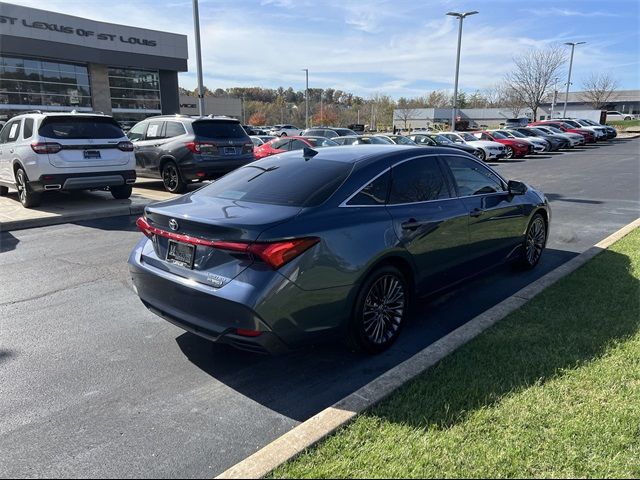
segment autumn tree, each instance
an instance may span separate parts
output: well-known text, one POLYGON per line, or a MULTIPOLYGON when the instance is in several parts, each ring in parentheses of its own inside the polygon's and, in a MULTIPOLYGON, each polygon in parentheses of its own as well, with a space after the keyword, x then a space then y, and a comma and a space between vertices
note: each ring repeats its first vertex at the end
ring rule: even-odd
POLYGON ((602 110, 609 102, 618 86, 618 82, 606 72, 598 73, 594 72, 583 82, 582 87, 583 88, 582 99, 592 105, 595 110, 602 110))
POLYGON ((261 112, 255 112, 250 116, 248 121, 249 125, 258 126, 265 125, 267 122, 267 117, 265 113, 261 112))
POLYGON ((556 46, 543 49, 533 50, 514 58, 514 66, 512 71, 505 76, 505 83, 513 90, 519 92, 526 106, 532 110, 534 122, 537 118, 537 111, 545 98, 553 82, 554 77, 558 76, 559 71, 566 60, 565 52, 556 46))

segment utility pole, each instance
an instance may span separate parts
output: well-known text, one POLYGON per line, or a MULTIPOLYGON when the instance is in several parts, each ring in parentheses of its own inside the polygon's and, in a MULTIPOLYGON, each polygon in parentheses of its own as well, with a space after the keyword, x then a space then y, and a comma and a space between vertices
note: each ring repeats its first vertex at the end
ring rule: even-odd
POLYGON ((309 70, 307 69, 303 69, 303 72, 304 70, 306 74, 306 78, 305 99, 305 128, 308 129, 309 127, 309 104, 308 91, 309 87, 308 86, 309 70))
POLYGON ((456 69, 454 87, 453 106, 451 120, 451 130, 455 132, 455 122, 457 111, 457 103, 459 72, 461 49, 462 33, 463 21, 465 17, 473 15, 480 12, 474 11, 462 13, 453 12, 449 12, 445 15, 453 16, 459 19, 459 23, 458 42, 457 50, 456 69))
POLYGON ((203 77, 200 32, 199 15, 198 0, 193 0, 193 10, 194 24, 195 38, 196 54, 197 68, 198 90, 198 105, 199 115, 203 116, 205 111, 203 77))
POLYGON ((563 118, 567 117, 566 116, 567 104, 568 100, 568 96, 571 83, 572 66, 575 48, 576 45, 584 44, 587 42, 566 42, 565 45, 571 46, 570 66, 569 67, 568 78, 566 87, 565 102, 564 100, 563 118))
POLYGON ((321 90, 320 97, 320 122, 321 126, 324 125, 323 116, 323 90, 321 90))

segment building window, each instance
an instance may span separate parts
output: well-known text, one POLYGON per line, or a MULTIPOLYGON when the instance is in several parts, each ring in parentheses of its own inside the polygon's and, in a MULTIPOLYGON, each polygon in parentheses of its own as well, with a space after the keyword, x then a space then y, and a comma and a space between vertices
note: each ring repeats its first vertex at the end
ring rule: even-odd
POLYGON ((158 71, 121 68, 111 67, 108 71, 112 109, 130 110, 151 111, 148 113, 159 113, 161 109, 160 94, 160 84, 158 71))
POLYGON ((74 108, 91 108, 91 90, 87 65, 75 64, 49 61, 31 58, 23 58, 0 55, 0 110, 24 110, 30 107, 59 107, 66 110, 74 108))

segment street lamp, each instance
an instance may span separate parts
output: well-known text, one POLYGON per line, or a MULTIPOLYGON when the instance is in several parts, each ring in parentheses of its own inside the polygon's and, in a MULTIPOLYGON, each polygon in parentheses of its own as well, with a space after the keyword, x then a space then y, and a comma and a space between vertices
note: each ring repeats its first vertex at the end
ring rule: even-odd
POLYGON ((201 47, 200 34, 199 15, 198 0, 193 0, 193 12, 195 36, 196 55, 197 65, 198 91, 198 105, 199 115, 203 117, 205 108, 204 103, 204 94, 203 79, 202 66, 201 47))
POLYGON ((566 118, 566 114, 568 97, 571 81, 572 66, 574 54, 575 46, 577 45, 584 44, 587 42, 566 42, 565 45, 571 46, 571 53, 567 84, 566 89, 565 99, 563 113, 563 118, 566 118))
POLYGON ((459 69, 461 49, 462 31, 463 21, 465 17, 473 15, 479 13, 478 11, 472 11, 470 12, 461 13, 453 12, 449 12, 445 15, 457 17, 459 20, 459 30, 458 41, 457 54, 456 67, 455 80, 453 102, 453 107, 451 119, 452 119, 451 124, 452 131, 455 131, 455 122, 457 106, 457 93, 458 89, 459 69))
POLYGON ((306 79, 305 100, 305 128, 308 129, 309 127, 309 112, 308 91, 308 86, 309 70, 307 69, 303 69, 301 70, 306 72, 306 79))

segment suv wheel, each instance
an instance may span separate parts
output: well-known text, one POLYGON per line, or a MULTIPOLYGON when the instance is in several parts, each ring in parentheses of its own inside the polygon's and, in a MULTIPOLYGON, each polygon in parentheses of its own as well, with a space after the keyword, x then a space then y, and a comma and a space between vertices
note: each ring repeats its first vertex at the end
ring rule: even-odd
POLYGON ((162 178, 165 190, 171 193, 183 193, 186 189, 186 184, 183 180, 181 176, 180 172, 175 162, 171 161, 166 163, 163 167, 162 172, 162 178))
POLYGON ((41 194, 34 192, 29 184, 28 178, 23 169, 19 168, 16 172, 15 176, 16 182, 16 187, 18 191, 20 201, 25 208, 33 208, 39 206, 41 202, 41 194))
POLYGON ((114 186, 110 187, 110 191, 114 199, 129 199, 132 193, 132 186, 128 185, 121 185, 119 186, 114 186))
POLYGON ((349 326, 348 337, 348 343, 357 350, 365 351, 370 354, 377 354, 389 348, 398 337, 408 315, 409 309, 409 293, 408 284, 403 274, 396 268, 392 266, 384 266, 373 272, 362 285, 349 326))
POLYGON ((484 150, 480 149, 479 149, 475 152, 475 156, 477 156, 480 160, 485 161, 486 161, 486 154, 484 150))
POLYGON ((8 193, 8 188, 3 186, 0 186, 0 196, 6 196, 8 193))

